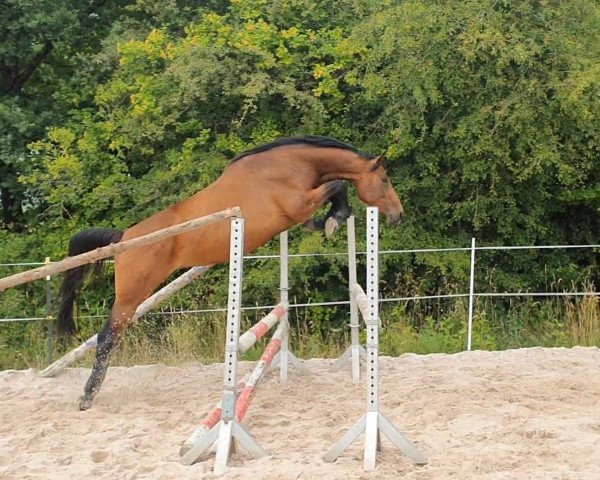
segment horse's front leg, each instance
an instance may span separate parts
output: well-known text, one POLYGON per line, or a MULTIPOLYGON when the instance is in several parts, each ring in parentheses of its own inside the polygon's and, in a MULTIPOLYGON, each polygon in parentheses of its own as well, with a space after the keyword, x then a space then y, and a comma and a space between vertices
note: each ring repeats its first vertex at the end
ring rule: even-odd
POLYGON ((347 187, 344 181, 340 180, 333 180, 322 185, 310 192, 308 201, 311 205, 317 205, 316 210, 329 202, 331 206, 328 212, 324 218, 313 218, 303 223, 303 226, 311 230, 325 231, 326 236, 329 237, 339 228, 340 224, 345 222, 351 216, 352 211, 348 201, 347 191, 347 187))

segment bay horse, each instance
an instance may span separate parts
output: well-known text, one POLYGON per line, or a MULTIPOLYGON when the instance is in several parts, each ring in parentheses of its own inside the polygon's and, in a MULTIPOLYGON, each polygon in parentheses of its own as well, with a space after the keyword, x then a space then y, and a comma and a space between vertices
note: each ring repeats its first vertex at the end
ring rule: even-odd
MULTIPOLYGON (((116 242, 123 241, 234 206, 239 206, 245 221, 244 253, 248 253, 295 225, 306 223, 316 211, 327 203, 333 203, 329 215, 341 220, 351 214, 345 203, 344 180, 354 184, 360 199, 368 205, 378 207, 391 224, 398 224, 403 214, 403 207, 386 174, 383 156, 372 157, 347 144, 327 137, 307 136, 283 138, 241 153, 230 162, 216 181, 194 195, 159 212, 122 232, 106 229, 93 229, 74 236, 68 254, 73 255, 116 242)), ((79 404, 79 410, 88 410, 99 390, 106 374, 111 352, 118 343, 137 307, 170 275, 177 270, 199 265, 213 265, 227 262, 229 258, 230 222, 219 222, 120 254, 115 257, 115 298, 109 318, 99 334, 95 362, 79 404)), ((75 329, 72 313, 75 295, 83 280, 85 265, 67 272, 61 290, 63 299, 58 318, 59 331, 69 333, 75 329)))

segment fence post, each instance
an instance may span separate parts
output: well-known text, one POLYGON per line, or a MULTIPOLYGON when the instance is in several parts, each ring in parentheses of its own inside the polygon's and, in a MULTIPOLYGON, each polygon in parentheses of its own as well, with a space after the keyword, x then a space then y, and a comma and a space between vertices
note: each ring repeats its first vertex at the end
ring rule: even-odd
POLYGON ((469 302, 468 309, 468 321, 467 344, 467 351, 471 351, 472 347, 473 314, 474 302, 474 273, 475 261, 476 241, 474 237, 472 237, 471 242, 471 250, 470 273, 469 302))
POLYGON ((350 314, 351 342, 351 359, 352 379, 355 384, 360 383, 360 371, 361 349, 359 337, 360 322, 358 308, 355 296, 351 294, 351 289, 357 282, 357 265, 356 250, 355 227, 355 218, 352 214, 347 220, 348 238, 348 254, 349 270, 350 314))
MULTIPOLYGON (((52 299, 51 276, 47 274, 46 279, 46 310, 47 332, 47 365, 52 364, 53 360, 53 327, 52 304, 52 299)), ((45 265, 51 264, 50 257, 46 257, 45 261, 45 265)))
POLYGON ((221 421, 223 426, 218 433, 219 442, 215 462, 215 470, 225 470, 231 450, 235 449, 232 429, 235 418, 235 412, 237 396, 236 386, 239 355, 238 343, 241 317, 241 302, 243 274, 244 229, 245 223, 243 218, 234 218, 231 223, 230 260, 229 270, 228 315, 226 337, 226 365, 224 377, 224 387, 222 401, 221 421))
MULTIPOLYGON (((288 302, 289 298, 288 253, 288 233, 287 230, 280 233, 280 302, 288 302)), ((281 320, 281 324, 288 324, 288 327, 285 334, 282 339, 279 355, 279 374, 280 382, 287 382, 288 378, 289 346, 289 321, 288 310, 281 320)))

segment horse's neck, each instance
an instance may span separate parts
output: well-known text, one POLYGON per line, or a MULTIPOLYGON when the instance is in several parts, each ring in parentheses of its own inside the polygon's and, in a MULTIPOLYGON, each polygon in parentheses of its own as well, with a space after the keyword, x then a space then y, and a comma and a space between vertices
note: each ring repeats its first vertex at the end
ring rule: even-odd
POLYGON ((308 153, 308 160, 317 168, 321 183, 329 181, 340 179, 353 181, 364 172, 367 165, 366 160, 362 158, 354 152, 336 148, 321 148, 319 149, 312 149, 308 153))

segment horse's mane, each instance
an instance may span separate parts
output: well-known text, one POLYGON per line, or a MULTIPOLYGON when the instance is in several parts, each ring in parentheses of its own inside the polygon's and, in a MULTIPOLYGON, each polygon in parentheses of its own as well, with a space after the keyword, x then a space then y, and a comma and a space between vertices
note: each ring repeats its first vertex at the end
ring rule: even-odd
POLYGON ((328 137, 318 136, 299 136, 297 137, 284 137, 263 145, 252 148, 241 153, 230 161, 233 162, 254 154, 261 153, 279 147, 291 145, 306 145, 321 148, 338 148, 354 152, 364 159, 370 159, 373 157, 350 145, 328 137))

